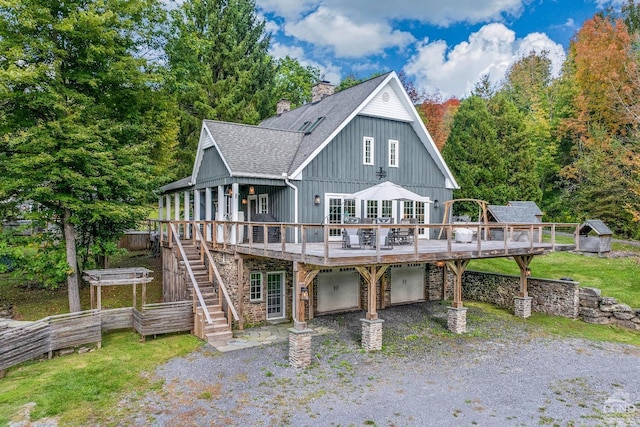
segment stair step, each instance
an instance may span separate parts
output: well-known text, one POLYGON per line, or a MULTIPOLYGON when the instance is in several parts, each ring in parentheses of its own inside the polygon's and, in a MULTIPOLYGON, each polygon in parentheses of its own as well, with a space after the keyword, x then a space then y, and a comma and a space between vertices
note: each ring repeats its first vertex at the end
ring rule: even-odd
POLYGON ((233 334, 231 331, 229 331, 225 332, 205 333, 206 338, 208 343, 219 341, 225 341, 230 339, 233 338, 233 334))

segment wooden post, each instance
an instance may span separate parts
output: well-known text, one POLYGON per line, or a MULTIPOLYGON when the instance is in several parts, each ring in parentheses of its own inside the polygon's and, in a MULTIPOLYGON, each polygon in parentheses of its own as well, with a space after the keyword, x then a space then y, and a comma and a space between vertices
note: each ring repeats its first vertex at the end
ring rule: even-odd
POLYGON ((524 255, 522 256, 514 256, 514 259, 520 268, 520 288, 518 296, 521 297, 528 297, 527 281, 530 274, 529 264, 533 259, 534 255, 524 255))
POLYGON ((146 303, 146 283, 143 283, 142 286, 142 305, 143 307, 146 303))
POLYGON ((95 287, 92 283, 90 286, 90 306, 92 310, 95 308, 94 300, 95 296, 95 291, 94 287, 95 287))
POLYGON ((452 306, 454 308, 463 308, 462 295, 462 276, 470 260, 468 259, 464 259, 460 260, 447 261, 446 264, 449 270, 453 273, 455 277, 454 286, 454 292, 452 306))
MULTIPOLYGON (((367 320, 378 320, 377 307, 377 297, 376 274, 377 266, 370 266, 370 274, 368 286, 368 307, 367 320)), ((379 250, 379 245, 377 245, 377 246, 379 250)), ((377 237, 379 234, 375 236, 377 237)))
POLYGON ((136 283, 133 283, 132 287, 133 289, 133 308, 136 308, 137 304, 137 290, 136 283))
POLYGON ((244 268, 243 257, 236 255, 237 263, 237 282, 238 314, 239 319, 238 322, 238 328, 243 331, 244 323, 243 307, 244 289, 244 268))
POLYGON ((100 310, 101 310, 101 286, 97 286, 97 309, 100 310))

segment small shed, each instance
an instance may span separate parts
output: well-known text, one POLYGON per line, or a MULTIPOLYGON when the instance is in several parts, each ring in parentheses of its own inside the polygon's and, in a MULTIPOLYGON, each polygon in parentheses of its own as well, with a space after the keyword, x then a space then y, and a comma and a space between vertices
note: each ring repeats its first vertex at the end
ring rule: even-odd
POLYGON ((613 233, 603 221, 595 219, 597 220, 587 220, 579 227, 579 252, 596 253, 600 256, 611 251, 611 244, 613 233))
MULTIPOLYGON (((524 242, 529 241, 531 232, 530 227, 517 226, 520 224, 534 224, 542 222, 538 214, 539 210, 534 202, 510 202, 508 206, 494 205, 487 206, 488 212, 488 218, 490 223, 514 224, 514 226, 509 228, 507 240, 524 242), (515 205, 510 203, 516 203, 515 205)), ((492 240, 504 240, 504 231, 500 229, 491 229, 492 240)), ((534 227, 532 239, 537 242, 541 241, 541 227, 534 227)))

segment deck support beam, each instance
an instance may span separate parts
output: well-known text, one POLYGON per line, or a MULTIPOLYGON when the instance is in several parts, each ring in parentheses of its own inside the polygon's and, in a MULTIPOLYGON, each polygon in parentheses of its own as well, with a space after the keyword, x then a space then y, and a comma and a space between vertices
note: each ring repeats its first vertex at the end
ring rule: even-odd
POLYGON ((378 294, 377 289, 377 284, 390 265, 372 265, 370 266, 359 266, 355 268, 365 280, 367 284, 368 295, 366 319, 361 319, 362 325, 362 340, 361 344, 363 349, 367 351, 374 351, 381 350, 382 346, 382 324, 384 321, 378 318, 377 307, 378 294))
POLYGON ((452 332, 458 334, 466 332, 466 314, 467 308, 463 307, 462 294, 462 276, 470 260, 468 259, 462 259, 458 260, 446 261, 447 268, 454 274, 453 299, 452 305, 448 310, 448 329, 452 332))
POLYGON ((533 255, 514 256, 514 258, 520 269, 520 289, 518 295, 514 299, 514 315, 523 318, 527 318, 531 316, 531 312, 532 298, 528 296, 528 277, 530 274, 530 270, 529 265, 533 259, 533 255))
POLYGON ((320 270, 310 268, 305 264, 297 262, 293 262, 294 278, 293 313, 294 327, 289 330, 289 360, 291 365, 295 367, 302 368, 309 366, 311 362, 311 336, 313 331, 307 327, 305 319, 305 306, 306 300, 302 299, 303 291, 311 298, 310 286, 320 270))

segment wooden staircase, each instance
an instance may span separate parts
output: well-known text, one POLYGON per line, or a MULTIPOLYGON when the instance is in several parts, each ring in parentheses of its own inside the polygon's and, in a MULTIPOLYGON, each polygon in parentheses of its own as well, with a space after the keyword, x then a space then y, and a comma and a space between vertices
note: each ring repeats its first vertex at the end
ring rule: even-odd
POLYGON ((194 301, 194 335, 210 343, 224 341, 233 338, 232 329, 220 304, 220 298, 213 284, 209 279, 209 273, 197 247, 189 241, 182 241, 186 259, 192 270, 198 286, 205 302, 210 317, 213 323, 209 324, 204 313, 204 309, 200 304, 197 298, 194 298, 194 289, 190 279, 187 276, 187 297, 194 301))

